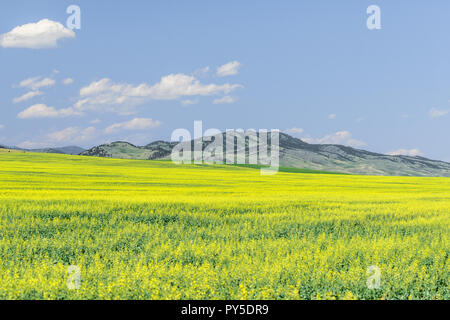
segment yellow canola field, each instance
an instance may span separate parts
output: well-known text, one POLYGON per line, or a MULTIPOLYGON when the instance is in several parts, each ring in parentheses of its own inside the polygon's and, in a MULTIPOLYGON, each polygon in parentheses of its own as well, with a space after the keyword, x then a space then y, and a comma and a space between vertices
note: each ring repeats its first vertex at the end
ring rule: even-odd
POLYGON ((121 160, 46 154, 4 152, 0 153, 0 299, 449 299, 450 178, 385 177, 292 173, 279 173, 273 176, 260 176, 260 170, 230 166, 190 165, 178 166, 170 162, 121 160), (380 276, 379 288, 369 288, 372 281, 374 276, 380 276), (366 273, 370 266, 377 266, 379 274, 366 273))

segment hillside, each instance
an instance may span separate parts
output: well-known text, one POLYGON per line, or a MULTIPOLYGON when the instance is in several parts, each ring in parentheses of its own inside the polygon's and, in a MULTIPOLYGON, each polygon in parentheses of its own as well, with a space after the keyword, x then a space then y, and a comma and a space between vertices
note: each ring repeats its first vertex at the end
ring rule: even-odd
POLYGON ((128 142, 118 141, 110 144, 106 144, 95 147, 85 151, 80 155, 91 156, 104 157, 108 158, 131 159, 150 160, 167 158, 170 156, 172 149, 176 144, 162 141, 157 141, 142 147, 136 146, 128 142))
MULTIPOLYGON (((316 170, 346 173, 352 174, 398 176, 435 176, 450 177, 450 164, 442 161, 431 160, 423 157, 399 156, 393 156, 376 153, 341 145, 330 145, 310 144, 284 133, 280 133, 280 166, 316 170)), ((141 147, 125 142, 116 142, 95 147, 82 153, 81 155, 127 159, 170 159, 171 150, 177 144, 173 142, 158 141, 141 147)), ((211 142, 203 142, 204 149, 211 142)), ((223 136, 217 136, 213 139, 219 138, 223 136)))
POLYGON ((68 147, 50 148, 39 149, 35 149, 27 150, 31 152, 48 153, 56 153, 60 154, 77 155, 78 155, 86 150, 82 148, 75 146, 66 146, 68 147))

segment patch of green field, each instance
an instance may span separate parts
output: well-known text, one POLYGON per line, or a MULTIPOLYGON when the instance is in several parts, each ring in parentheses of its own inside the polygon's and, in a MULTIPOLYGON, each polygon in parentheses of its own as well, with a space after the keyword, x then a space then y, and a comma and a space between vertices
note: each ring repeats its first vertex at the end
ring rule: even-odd
MULTIPOLYGON (((323 174, 344 174, 346 173, 342 173, 318 170, 304 169, 292 167, 288 167, 280 166, 278 172, 300 173, 323 174)), ((257 169, 265 168, 266 166, 254 164, 237 164, 233 166, 235 166, 248 168, 257 169)))
POLYGON ((20 150, 10 149, 0 148, 0 154, 5 153, 24 153, 24 151, 20 150))
POLYGON ((0 299, 336 299, 449 299, 450 180, 446 178, 383 177, 281 172, 272 176, 261 176, 259 170, 237 166, 177 165, 167 161, 123 160, 49 154, 1 153, 0 158, 0 299), (375 291, 367 288, 367 267, 377 265, 381 271, 381 288, 375 291), (81 287, 77 290, 69 290, 67 269, 71 265, 79 266, 81 273, 81 287))

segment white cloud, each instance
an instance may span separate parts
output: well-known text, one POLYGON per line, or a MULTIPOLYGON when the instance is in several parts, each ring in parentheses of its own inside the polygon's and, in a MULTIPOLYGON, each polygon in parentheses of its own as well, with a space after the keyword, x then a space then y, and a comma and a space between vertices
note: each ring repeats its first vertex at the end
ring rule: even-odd
MULTIPOLYGON (((153 99, 166 100, 176 99, 183 96, 197 96, 195 95, 205 96, 223 93, 226 94, 241 86, 236 84, 232 85, 227 83, 222 85, 210 84, 204 85, 199 82, 195 77, 182 74, 172 74, 161 78, 160 82, 151 87, 147 88, 147 94, 151 96, 153 99)), ((138 87, 131 90, 131 94, 136 90, 135 94, 146 94, 145 89, 141 87, 142 91, 141 93, 138 87)))
POLYGON ((440 110, 435 108, 431 108, 429 111, 429 114, 431 118, 436 118, 441 117, 449 113, 450 111, 450 110, 440 110))
POLYGON ((37 49, 58 47, 57 46, 58 41, 65 38, 75 38, 75 33, 71 30, 63 26, 61 23, 46 19, 43 19, 36 23, 30 23, 15 27, 10 32, 0 35, 0 46, 7 48, 22 48, 37 49))
POLYGON ((60 109, 58 110, 53 107, 47 106, 44 104, 36 104, 31 106, 25 110, 19 113, 17 117, 21 119, 38 118, 53 118, 70 116, 75 115, 81 115, 81 112, 76 111, 72 108, 60 109))
POLYGON ((161 122, 157 120, 154 120, 150 118, 135 118, 135 119, 125 122, 113 124, 105 129, 105 133, 109 134, 112 133, 116 132, 120 130, 142 130, 149 129, 157 127, 161 125, 161 122))
POLYGON ((359 147, 366 146, 366 143, 362 141, 357 140, 353 138, 350 132, 346 131, 340 131, 335 133, 324 136, 325 137, 314 139, 316 138, 306 137, 305 137, 301 139, 308 143, 319 144, 337 144, 349 146, 354 147, 359 147))
POLYGON ((216 99, 213 100, 213 104, 229 104, 235 102, 235 99, 233 97, 229 96, 224 96, 224 97, 216 99))
POLYGON ((200 77, 204 77, 207 76, 210 70, 210 67, 208 66, 205 67, 200 69, 197 69, 194 73, 193 72, 194 76, 200 77))
POLYGON ((23 87, 28 88, 34 90, 36 90, 42 87, 50 87, 54 85, 55 85, 55 80, 54 80, 50 78, 43 78, 39 76, 37 77, 29 78, 24 80, 20 82, 19 87, 23 87))
POLYGON ((97 131, 95 127, 89 127, 84 129, 77 127, 69 127, 60 131, 54 132, 47 135, 48 139, 53 143, 59 143, 63 142, 68 143, 82 143, 86 141, 89 141, 96 136, 97 131))
POLYGON ((101 122, 101 120, 99 119, 95 119, 89 122, 92 124, 96 124, 101 122))
POLYGON ((216 74, 221 77, 234 75, 238 74, 238 71, 241 66, 241 64, 237 61, 232 61, 217 68, 216 74))
POLYGON ((79 110, 97 110, 110 111, 122 114, 130 114, 134 112, 133 108, 152 99, 155 100, 174 100, 182 97, 205 96, 220 94, 227 94, 238 88, 242 85, 225 83, 221 85, 213 84, 202 84, 194 76, 190 76, 183 74, 171 74, 161 78, 160 82, 153 85, 145 83, 135 86, 124 83, 120 84, 114 83, 108 78, 104 78, 98 81, 93 82, 80 90, 80 99, 76 102, 75 107, 79 110))
POLYGON ((328 117, 328 119, 333 120, 337 117, 336 114, 329 114, 328 117))
POLYGON ((72 84, 74 81, 72 78, 67 78, 63 80, 63 84, 66 85, 72 84))
POLYGON ((23 142, 18 145, 20 148, 29 149, 36 149, 40 148, 60 146, 64 144, 66 145, 73 144, 82 144, 88 142, 92 142, 94 138, 98 137, 98 130, 93 126, 84 129, 77 127, 69 127, 62 130, 50 133, 41 138, 40 141, 30 141, 28 140, 23 142))
POLYGON ((38 91, 31 91, 19 97, 14 98, 13 101, 15 103, 19 103, 25 101, 26 101, 35 97, 38 96, 42 95, 42 92, 38 91))
POLYGON ((293 127, 294 128, 287 129, 284 131, 288 134, 292 134, 296 135, 301 134, 305 131, 301 128, 293 127))
POLYGON ((193 100, 188 99, 181 101, 181 105, 184 106, 193 105, 198 103, 198 100, 193 100))
POLYGON ((19 149, 20 148, 27 149, 37 149, 42 148, 49 147, 49 144, 46 142, 39 142, 29 141, 25 141, 18 144, 19 149))
POLYGON ((399 149, 397 150, 392 152, 386 153, 389 155, 397 155, 414 156, 420 156, 424 154, 419 150, 417 149, 399 149))
POLYGON ((0 124, 0 130, 3 129, 4 129, 4 125, 0 124))

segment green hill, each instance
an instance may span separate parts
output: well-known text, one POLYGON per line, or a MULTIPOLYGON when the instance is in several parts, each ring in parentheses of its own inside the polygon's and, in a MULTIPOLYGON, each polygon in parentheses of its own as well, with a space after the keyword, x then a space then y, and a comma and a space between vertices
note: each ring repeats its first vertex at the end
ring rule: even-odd
MULTIPOLYGON (((289 168, 293 168, 352 174, 393 176, 435 176, 450 177, 450 164, 446 162, 427 159, 422 157, 394 156, 376 153, 341 145, 330 145, 310 144, 286 134, 280 132, 280 166, 289 168)), ((171 150, 177 143, 173 142, 157 141, 144 146, 136 146, 126 142, 116 142, 95 147, 82 153, 82 155, 125 159, 170 159, 171 150)), ((224 139, 224 134, 213 137, 213 139, 224 139)), ((203 142, 204 149, 212 142, 203 142)), ((251 150, 246 153, 254 154, 257 150, 251 150)), ((246 143, 247 150, 250 142, 247 138, 246 143)), ((192 141, 187 143, 195 143, 192 141)))

